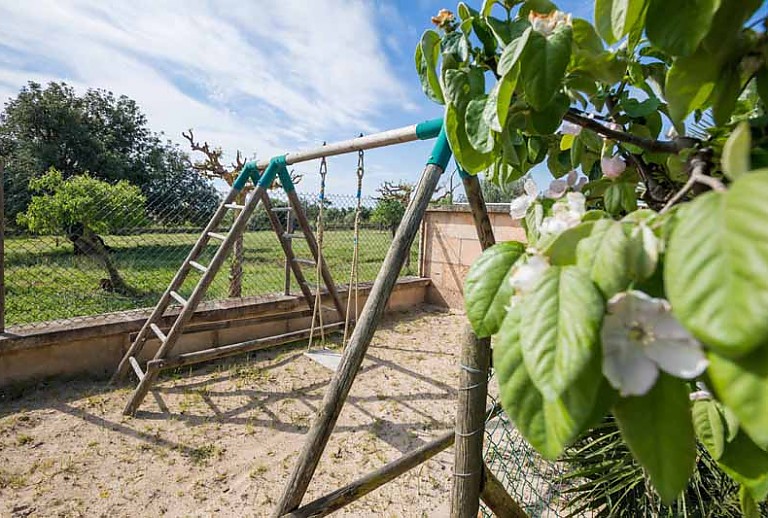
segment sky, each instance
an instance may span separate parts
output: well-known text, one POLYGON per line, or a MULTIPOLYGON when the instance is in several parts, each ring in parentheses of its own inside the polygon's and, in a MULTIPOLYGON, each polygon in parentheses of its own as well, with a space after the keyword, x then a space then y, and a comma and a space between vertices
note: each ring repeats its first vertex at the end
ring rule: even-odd
MULTIPOLYGON (((28 82, 66 81, 82 93, 89 88, 105 89, 136 100, 148 118, 150 128, 185 147, 181 132, 193 128, 197 138, 221 147, 230 158, 239 150, 247 157, 266 159, 275 155, 415 123, 442 116, 443 108, 423 96, 413 62, 413 52, 422 32, 431 27, 430 18, 443 6, 454 10, 456 5, 439 0, 163 0, 104 1, 100 0, 1 0, 0 4, 0 101, 13 97, 28 82)), ((365 194, 371 194, 384 181, 417 181, 432 143, 415 142, 366 152, 365 194)), ((327 193, 354 194, 357 156, 351 155, 328 159, 327 193)), ((299 191, 316 192, 319 181, 317 162, 295 165, 305 176, 299 191)), ((560 8, 591 20, 591 0, 559 1, 560 8)))

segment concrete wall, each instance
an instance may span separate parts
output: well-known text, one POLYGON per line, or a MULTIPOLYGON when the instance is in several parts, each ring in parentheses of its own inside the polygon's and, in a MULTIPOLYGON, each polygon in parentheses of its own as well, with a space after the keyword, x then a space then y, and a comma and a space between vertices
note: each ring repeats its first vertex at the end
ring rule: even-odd
MULTIPOLYGON (((427 301, 457 309, 463 309, 463 281, 472 263, 482 253, 469 207, 463 205, 429 208, 422 227, 421 276, 429 278, 431 282, 427 290, 427 301)), ((525 241, 525 233, 519 222, 510 218, 507 207, 488 207, 489 213, 495 237, 497 242, 513 240, 525 241)))
MULTIPOLYGON (((102 378, 111 375, 148 316, 149 311, 132 311, 104 315, 99 319, 81 323, 65 322, 51 322, 22 334, 7 333, 0 338, 0 402, 5 394, 3 388, 54 377, 87 377, 102 378)), ((193 351, 306 329, 310 326, 311 317, 307 316, 308 308, 304 300, 294 296, 278 296, 271 300, 255 299, 240 299, 201 304, 193 317, 191 330, 182 337, 174 349, 175 354, 193 351)), ((428 279, 409 278, 398 281, 388 302, 387 311, 397 311, 411 308, 425 302, 428 279)), ((149 340, 140 357, 147 360, 159 346, 158 340, 149 340)), ((370 290, 370 283, 360 287, 360 310, 370 290)), ((325 311, 324 323, 332 323, 336 317, 335 311, 325 311)), ((332 308, 332 300, 326 295, 322 306, 332 308)), ((163 326, 166 330, 174 316, 168 315, 163 326)), ((340 290, 342 301, 346 306, 346 289, 340 290)))

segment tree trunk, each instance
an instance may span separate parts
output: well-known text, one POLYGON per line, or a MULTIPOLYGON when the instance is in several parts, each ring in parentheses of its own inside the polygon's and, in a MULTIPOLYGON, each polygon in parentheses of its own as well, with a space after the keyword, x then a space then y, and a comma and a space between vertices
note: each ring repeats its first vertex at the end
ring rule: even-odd
MULTIPOLYGON (((244 249, 243 234, 240 234, 234 243, 230 266, 229 285, 229 298, 238 298, 242 296, 242 281, 243 273, 244 249)), ((242 192, 237 196, 236 203, 243 206, 246 197, 242 192)))
POLYGON ((102 288, 110 291, 114 291, 126 295, 131 295, 135 292, 128 286, 119 273, 112 260, 102 238, 86 227, 82 227, 81 232, 70 234, 69 238, 73 243, 76 249, 89 257, 104 267, 110 278, 102 280, 102 288))

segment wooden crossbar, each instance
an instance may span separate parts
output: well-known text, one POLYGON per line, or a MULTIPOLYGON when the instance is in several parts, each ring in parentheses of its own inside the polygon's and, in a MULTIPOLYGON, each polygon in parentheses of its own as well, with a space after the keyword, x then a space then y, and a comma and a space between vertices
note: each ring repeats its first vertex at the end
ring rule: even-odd
MULTIPOLYGON (((148 363, 160 370, 164 370, 201 363, 249 352, 271 348, 276 346, 307 339, 310 333, 310 328, 278 335, 255 339, 243 342, 181 354, 172 358, 152 360, 148 363)), ((331 332, 340 330, 344 327, 344 322, 337 322, 323 326, 324 332, 331 332)))

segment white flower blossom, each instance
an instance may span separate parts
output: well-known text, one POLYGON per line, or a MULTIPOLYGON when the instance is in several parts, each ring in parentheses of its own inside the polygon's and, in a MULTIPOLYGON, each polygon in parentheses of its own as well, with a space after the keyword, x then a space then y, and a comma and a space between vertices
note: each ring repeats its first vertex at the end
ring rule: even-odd
POLYGON ((647 393, 656 382, 660 369, 674 376, 685 379, 692 379, 702 374, 708 365, 700 344, 679 323, 671 314, 669 303, 663 299, 656 299, 638 291, 629 291, 615 296, 608 302, 608 312, 604 320, 601 335, 603 350, 603 373, 614 388, 618 389, 622 396, 638 396, 647 393))
POLYGON ((517 263, 509 278, 509 282, 514 289, 514 293, 510 301, 511 306, 515 305, 518 299, 523 295, 530 292, 550 265, 546 256, 535 254, 537 255, 524 256, 518 265, 517 263))
POLYGON ((510 215, 513 219, 518 220, 525 218, 529 206, 535 201, 538 196, 538 189, 536 183, 529 177, 524 183, 524 194, 512 200, 510 204, 510 215))
POLYGON ((581 192, 568 192, 566 197, 555 202, 552 208, 552 215, 544 218, 540 226, 540 232, 542 237, 554 236, 562 232, 579 224, 583 216, 586 212, 586 198, 581 192))
POLYGON ((531 11, 529 14, 529 20, 532 26, 533 30, 538 31, 546 37, 550 36, 557 27, 564 25, 571 26, 572 24, 571 14, 556 10, 546 14, 542 14, 531 11))
POLYGON ((604 176, 608 178, 614 179, 620 176, 626 170, 626 164, 622 158, 617 155, 612 157, 605 157, 601 158, 601 168, 604 176))
POLYGON ((574 191, 580 191, 587 181, 586 177, 579 177, 579 174, 575 171, 571 171, 566 177, 565 179, 557 179, 552 181, 548 189, 544 194, 548 198, 557 199, 563 196, 570 187, 574 191))
POLYGON ((576 124, 567 121, 563 121, 559 129, 560 133, 564 134, 577 135, 581 134, 582 127, 576 124))

